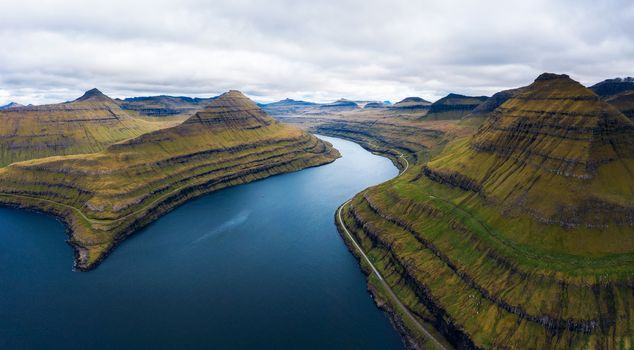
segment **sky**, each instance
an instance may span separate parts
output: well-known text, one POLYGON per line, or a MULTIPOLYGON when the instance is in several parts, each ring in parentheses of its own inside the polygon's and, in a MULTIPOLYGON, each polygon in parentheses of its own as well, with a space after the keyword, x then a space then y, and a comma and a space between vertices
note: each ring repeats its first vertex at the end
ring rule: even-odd
POLYGON ((13 101, 25 104, 56 103, 76 98, 94 86, 113 98, 164 94, 208 97, 234 88, 261 102, 290 98, 327 102, 343 97, 358 100, 398 100, 410 96, 420 96, 433 101, 451 92, 473 95, 490 95, 500 90, 527 85, 543 72, 565 73, 587 85, 609 78, 634 75, 634 2, 630 0, 523 0, 476 1, 380 0, 272 0, 268 1, 224 0, 107 0, 1 0, 0 8, 0 105, 13 101))

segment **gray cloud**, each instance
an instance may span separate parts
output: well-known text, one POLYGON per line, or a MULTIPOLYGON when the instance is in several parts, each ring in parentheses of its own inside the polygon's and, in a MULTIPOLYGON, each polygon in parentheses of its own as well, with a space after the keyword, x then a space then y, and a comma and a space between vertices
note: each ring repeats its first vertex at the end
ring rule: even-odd
POLYGON ((634 4, 630 1, 546 1, 468 1, 374 0, 300 1, 274 0, 263 2, 240 0, 155 0, 98 2, 71 0, 21 0, 0 3, 0 102, 42 103, 68 100, 95 86, 114 97, 154 94, 211 96, 232 88, 242 90, 261 101, 289 97, 325 101, 341 97, 396 100, 414 94, 434 100, 450 91, 469 94, 490 94, 498 90, 528 84, 542 71, 566 72, 587 85, 610 77, 634 75, 634 4))

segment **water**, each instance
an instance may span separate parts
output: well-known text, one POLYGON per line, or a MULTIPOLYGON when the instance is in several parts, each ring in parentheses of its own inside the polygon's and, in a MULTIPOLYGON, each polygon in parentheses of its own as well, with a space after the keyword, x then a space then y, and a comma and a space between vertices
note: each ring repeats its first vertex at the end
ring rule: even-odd
POLYGON ((94 272, 72 272, 72 251, 65 241, 64 226, 49 216, 11 209, 0 210, 0 348, 84 349, 89 348, 247 348, 382 349, 403 348, 400 339, 383 313, 376 308, 366 289, 366 280, 355 259, 347 250, 334 226, 334 213, 338 205, 368 186, 382 182, 397 175, 397 169, 385 158, 373 155, 352 142, 324 137, 336 146, 344 157, 331 164, 283 175, 213 193, 183 205, 124 242, 94 272))

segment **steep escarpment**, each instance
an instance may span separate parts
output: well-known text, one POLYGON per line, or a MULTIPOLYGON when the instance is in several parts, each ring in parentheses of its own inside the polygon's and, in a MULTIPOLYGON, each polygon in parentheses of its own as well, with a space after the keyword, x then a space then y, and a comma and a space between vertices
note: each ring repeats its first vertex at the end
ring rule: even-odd
POLYGON ((92 89, 76 100, 59 104, 36 106, 25 106, 18 108, 12 108, 0 111, 0 168, 14 162, 51 156, 98 152, 110 145, 167 126, 160 123, 154 123, 133 118, 124 111, 111 99, 96 89, 92 89))
POLYGON ((279 123, 268 116, 250 100, 237 91, 231 91, 213 100, 208 107, 177 126, 148 133, 133 139, 118 143, 99 153, 48 158, 12 164, 0 171, 0 202, 5 205, 33 208, 60 216, 67 222, 70 230, 70 241, 77 253, 76 266, 81 269, 91 269, 111 251, 116 244, 145 225, 192 197, 225 187, 333 161, 339 155, 331 146, 296 128, 279 123))
POLYGON ((343 212, 343 221, 400 299, 419 320, 432 326, 457 348, 535 348, 543 349, 600 348, 611 349, 632 347, 634 323, 634 221, 633 140, 634 130, 630 121, 591 91, 564 75, 544 74, 533 83, 507 99, 492 112, 475 134, 452 141, 428 163, 412 163, 405 173, 393 181, 371 188, 356 196, 343 212))
POLYGON ((450 93, 450 94, 435 102, 429 106, 429 113, 423 118, 430 120, 456 120, 461 119, 487 100, 489 98, 484 96, 473 97, 450 93))

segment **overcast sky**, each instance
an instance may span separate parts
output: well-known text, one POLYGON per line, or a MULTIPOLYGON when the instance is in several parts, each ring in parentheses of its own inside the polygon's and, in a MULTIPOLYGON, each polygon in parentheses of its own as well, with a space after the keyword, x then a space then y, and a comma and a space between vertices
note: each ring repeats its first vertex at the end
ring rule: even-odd
POLYGON ((1 0, 0 9, 0 105, 12 101, 36 104, 74 99, 87 89, 96 87, 112 97, 164 94, 198 96, 213 96, 230 89, 240 89, 258 101, 270 101, 287 97, 323 101, 345 98, 397 101, 407 96, 420 96, 434 100, 449 92, 488 95, 502 89, 526 85, 543 71, 566 73, 585 84, 591 84, 607 78, 634 75, 634 1, 560 0, 487 1, 363 0, 306 1, 296 0, 253 1, 235 0, 111 0, 105 1, 71 0, 1 0))

